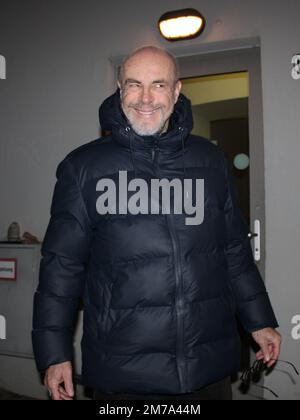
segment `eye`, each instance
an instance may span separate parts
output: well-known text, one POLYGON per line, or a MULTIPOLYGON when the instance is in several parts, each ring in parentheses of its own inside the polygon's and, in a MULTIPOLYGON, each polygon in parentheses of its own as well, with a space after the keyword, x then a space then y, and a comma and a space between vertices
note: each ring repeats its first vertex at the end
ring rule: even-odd
POLYGON ((138 83, 134 82, 130 82, 128 85, 129 88, 139 88, 141 85, 138 83))
POLYGON ((160 89, 165 87, 165 84, 163 83, 157 83, 153 86, 155 86, 155 88, 160 89))

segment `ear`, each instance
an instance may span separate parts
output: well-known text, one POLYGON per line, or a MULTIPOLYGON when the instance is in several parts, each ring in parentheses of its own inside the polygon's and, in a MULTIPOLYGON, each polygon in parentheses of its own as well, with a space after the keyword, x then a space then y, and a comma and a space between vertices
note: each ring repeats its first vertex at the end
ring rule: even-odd
POLYGON ((175 85, 174 93, 175 99, 175 103, 176 103, 180 94, 181 88, 182 88, 182 84, 180 80, 178 80, 175 85))
POLYGON ((118 81, 117 80, 117 85, 119 89, 120 100, 122 101, 122 87, 120 82, 118 81))

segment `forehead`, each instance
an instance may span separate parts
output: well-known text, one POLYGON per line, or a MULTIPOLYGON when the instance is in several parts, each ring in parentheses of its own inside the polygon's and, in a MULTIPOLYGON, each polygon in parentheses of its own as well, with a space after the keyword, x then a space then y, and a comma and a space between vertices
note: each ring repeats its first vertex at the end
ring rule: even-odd
POLYGON ((174 67, 172 62, 170 58, 162 54, 145 53, 143 54, 138 54, 128 59, 124 66, 124 79, 131 78, 141 80, 158 80, 162 79, 167 80, 172 80, 174 73, 174 67))

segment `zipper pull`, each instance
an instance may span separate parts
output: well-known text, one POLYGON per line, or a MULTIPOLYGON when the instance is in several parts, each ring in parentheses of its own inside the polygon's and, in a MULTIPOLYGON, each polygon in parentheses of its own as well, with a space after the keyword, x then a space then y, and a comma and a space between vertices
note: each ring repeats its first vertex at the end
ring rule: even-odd
POLYGON ((156 152, 158 149, 158 140, 155 140, 154 147, 153 145, 152 152, 152 163, 154 160, 156 152))

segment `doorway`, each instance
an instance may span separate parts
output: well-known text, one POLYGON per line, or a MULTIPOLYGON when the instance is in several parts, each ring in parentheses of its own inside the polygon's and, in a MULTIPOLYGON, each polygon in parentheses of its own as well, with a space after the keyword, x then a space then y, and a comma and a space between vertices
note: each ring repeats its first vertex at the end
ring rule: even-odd
POLYGON ((249 91, 248 86, 248 72, 240 72, 218 75, 197 77, 182 79, 182 93, 190 99, 192 103, 192 107, 194 126, 192 133, 209 139, 223 150, 228 160, 229 166, 234 179, 238 194, 239 205, 249 226, 250 226, 250 212, 249 149, 248 104, 249 91))
MULTIPOLYGON (((252 244, 257 266, 264 280, 265 277, 265 230, 264 156, 263 136, 262 101, 260 57, 260 48, 257 46, 250 48, 199 54, 190 56, 178 57, 183 85, 183 93, 191 100, 194 119, 194 133, 209 139, 223 149, 227 158, 234 180, 238 195, 239 203, 249 227, 249 231, 256 232, 255 227, 260 226, 259 240, 252 244)), ((255 357, 255 353, 251 349, 249 336, 239 327, 242 344, 242 358, 241 369, 248 367, 255 357)), ((246 396, 240 392, 238 377, 233 383, 234 399, 262 399, 262 393, 261 389, 254 387, 246 396)))

